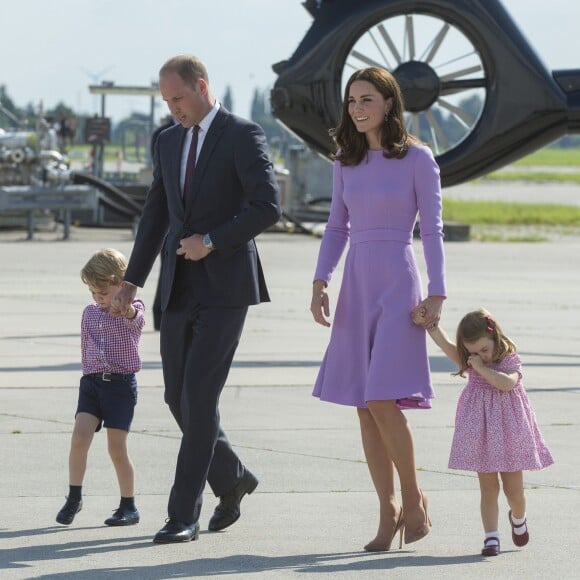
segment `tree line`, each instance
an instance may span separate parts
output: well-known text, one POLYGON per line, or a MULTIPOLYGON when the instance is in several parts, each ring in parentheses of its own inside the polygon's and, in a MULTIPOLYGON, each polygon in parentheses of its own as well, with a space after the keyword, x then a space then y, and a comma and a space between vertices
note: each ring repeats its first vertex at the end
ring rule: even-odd
MULTIPOLYGON (((66 119, 71 143, 85 143, 84 119, 94 116, 76 111, 62 101, 53 107, 41 111, 38 106, 29 103, 22 107, 18 106, 9 95, 5 85, 0 85, 0 129, 36 130, 41 120, 62 125, 66 119)), ((262 126, 269 142, 273 143, 296 144, 301 142, 278 123, 270 111, 269 90, 255 87, 250 112, 250 119, 262 126)), ((130 116, 115 124, 111 136, 111 144, 120 145, 124 148, 129 144, 137 148, 146 147, 151 131, 149 116, 143 113, 133 112, 130 116)), ((453 118, 444 118, 439 111, 432 112, 452 142, 461 129, 453 118)), ((579 147, 580 137, 567 134, 552 145, 560 147, 579 147)), ((225 108, 231 111, 234 109, 234 98, 232 88, 228 85, 221 100, 225 108)), ((473 97, 462 102, 461 106, 476 115, 481 104, 473 97)), ((420 127, 422 133, 428 134, 423 122, 420 127)), ((421 134, 420 139, 425 137, 421 134)))
MULTIPOLYGON (((73 109, 62 100, 54 106, 40 111, 40 106, 29 103, 23 106, 18 106, 10 96, 5 85, 0 85, 0 128, 7 130, 27 130, 34 131, 42 119, 50 123, 58 123, 65 119, 70 121, 75 130, 75 140, 78 144, 84 142, 83 128, 85 119, 93 116, 73 109)), ((269 140, 279 139, 283 137, 284 131, 271 114, 269 104, 269 89, 255 88, 251 105, 251 119, 262 126, 269 140)), ((148 115, 140 112, 134 112, 129 116, 123 119, 114 125, 111 137, 111 144, 119 144, 126 137, 126 133, 144 134, 148 137, 148 130, 150 119, 148 115)), ((225 108, 231 111, 234 107, 234 100, 232 88, 228 85, 221 100, 225 108)))

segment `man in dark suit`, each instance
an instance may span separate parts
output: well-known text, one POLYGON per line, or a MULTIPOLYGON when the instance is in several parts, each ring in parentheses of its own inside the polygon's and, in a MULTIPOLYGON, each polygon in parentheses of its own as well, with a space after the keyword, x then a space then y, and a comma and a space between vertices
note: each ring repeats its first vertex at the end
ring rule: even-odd
POLYGON ((175 476, 168 503, 168 520, 153 540, 158 543, 183 542, 197 539, 203 491, 206 481, 220 501, 209 523, 209 530, 222 530, 239 519, 241 499, 256 488, 258 480, 240 461, 220 426, 218 404, 242 330, 248 306, 269 300, 254 238, 280 218, 279 194, 263 131, 259 126, 233 115, 220 106, 211 92, 206 67, 197 57, 180 55, 167 60, 159 72, 160 91, 178 125, 162 131, 156 143, 153 179, 147 198, 123 285, 113 306, 117 313, 123 313, 136 293, 137 287, 143 286, 165 238, 161 295, 163 313, 160 334, 166 402, 183 432, 175 476))
MULTIPOLYGON (((161 283, 162 277, 160 274, 152 307, 154 330, 160 330, 161 320, 161 283)), ((155 147, 159 136, 161 132, 177 123, 170 114, 160 126, 155 129, 152 134, 150 140, 150 155, 153 162, 155 155, 155 147)), ((163 245, 160 254, 161 262, 163 258, 163 245)))

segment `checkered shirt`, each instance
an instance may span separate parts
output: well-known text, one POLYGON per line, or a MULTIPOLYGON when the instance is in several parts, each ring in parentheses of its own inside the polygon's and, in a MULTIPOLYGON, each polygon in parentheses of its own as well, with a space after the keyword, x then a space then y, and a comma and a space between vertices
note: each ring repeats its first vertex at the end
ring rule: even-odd
POLYGON ((122 374, 127 374, 139 371, 141 367, 141 361, 138 350, 141 333, 145 323, 144 314, 144 303, 136 299, 132 304, 137 312, 135 318, 130 320, 122 317, 114 317, 107 311, 103 310, 95 303, 88 305, 83 312, 81 324, 81 349, 83 374, 88 374, 106 372, 122 374))

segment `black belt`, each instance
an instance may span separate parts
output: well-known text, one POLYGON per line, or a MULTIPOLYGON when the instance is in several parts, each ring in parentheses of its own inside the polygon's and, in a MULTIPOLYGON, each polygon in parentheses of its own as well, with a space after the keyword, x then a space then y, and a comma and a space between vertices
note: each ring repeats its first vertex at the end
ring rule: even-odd
POLYGON ((108 382, 121 380, 125 380, 133 378, 134 373, 126 374, 119 374, 107 372, 103 372, 101 373, 92 373, 86 376, 97 377, 104 381, 108 382))

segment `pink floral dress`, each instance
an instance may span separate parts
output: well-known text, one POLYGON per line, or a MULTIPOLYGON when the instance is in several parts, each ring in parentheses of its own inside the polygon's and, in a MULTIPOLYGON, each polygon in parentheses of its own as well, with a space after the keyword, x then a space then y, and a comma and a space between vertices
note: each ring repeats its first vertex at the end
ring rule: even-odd
POLYGON ((448 468, 482 473, 491 472, 512 472, 524 470, 540 470, 552 464, 553 458, 544 440, 537 424, 535 415, 523 385, 522 378, 521 362, 519 354, 507 354, 501 361, 489 365, 494 370, 507 373, 517 372, 520 377, 512 390, 505 392, 494 387, 473 369, 468 369, 468 381, 459 398, 456 414, 454 434, 448 468))

